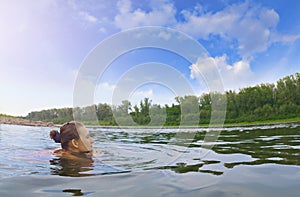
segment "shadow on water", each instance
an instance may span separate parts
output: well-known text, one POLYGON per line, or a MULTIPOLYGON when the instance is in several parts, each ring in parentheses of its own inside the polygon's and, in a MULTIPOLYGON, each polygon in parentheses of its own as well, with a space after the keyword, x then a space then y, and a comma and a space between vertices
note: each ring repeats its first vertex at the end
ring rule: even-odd
POLYGON ((71 193, 73 197, 74 196, 85 196, 93 193, 95 192, 84 192, 80 189, 65 189, 63 190, 43 190, 43 192, 48 193, 58 194, 63 192, 64 193, 71 193))
POLYGON ((49 161, 51 165, 50 169, 51 173, 51 175, 70 176, 73 177, 92 176, 95 174, 91 173, 91 169, 92 171, 94 166, 93 163, 95 162, 91 159, 85 158, 87 159, 80 159, 80 160, 65 158, 62 157, 58 158, 54 158, 49 161))

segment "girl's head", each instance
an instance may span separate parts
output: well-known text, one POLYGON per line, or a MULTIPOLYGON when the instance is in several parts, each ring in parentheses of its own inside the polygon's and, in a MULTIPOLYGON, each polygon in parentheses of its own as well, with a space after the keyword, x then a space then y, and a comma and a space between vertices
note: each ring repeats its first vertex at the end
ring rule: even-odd
POLYGON ((72 152, 87 153, 92 151, 92 145, 94 141, 91 137, 90 138, 89 132, 84 126, 84 125, 78 122, 73 121, 71 122, 66 123, 60 127, 60 132, 59 132, 55 130, 50 131, 50 138, 54 140, 55 142, 60 143, 61 143, 61 147, 64 149, 72 152))

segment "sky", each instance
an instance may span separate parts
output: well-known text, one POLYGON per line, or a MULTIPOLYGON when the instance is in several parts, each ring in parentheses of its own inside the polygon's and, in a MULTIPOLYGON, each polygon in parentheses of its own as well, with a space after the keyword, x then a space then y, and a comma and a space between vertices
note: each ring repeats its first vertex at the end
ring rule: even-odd
MULTIPOLYGON (((106 40, 129 29, 153 26, 168 28, 182 33, 199 43, 209 55, 210 60, 214 62, 222 79, 224 90, 237 90, 262 83, 274 83, 279 79, 285 76, 300 72, 300 57, 298 52, 300 48, 300 5, 297 0, 262 0, 217 0, 213 1, 207 0, 142 0, 138 1, 128 0, 89 0, 85 1, 71 0, 62 1, 56 0, 26 0, 22 1, 14 0, 1 0, 0 5, 0 98, 0 113, 18 116, 26 116, 29 112, 38 110, 73 106, 74 89, 78 75, 82 66, 93 50, 106 40)), ((162 78, 172 77, 171 73, 182 76, 197 95, 210 90, 204 80, 196 80, 202 77, 197 62, 190 62, 180 56, 169 51, 151 48, 140 48, 121 55, 110 64, 103 75, 99 76, 95 89, 93 103, 111 103, 120 83, 126 84, 125 78, 138 71, 139 66, 154 62, 153 69, 158 62, 164 68, 169 69, 173 68, 174 73, 166 71, 162 78)), ((161 104, 175 102, 174 97, 179 95, 174 86, 162 83, 156 83, 158 79, 153 82, 142 83, 131 90, 128 99, 134 103, 145 97, 150 98, 153 103, 161 104)), ((116 49, 127 43, 125 42, 111 47, 116 49)))

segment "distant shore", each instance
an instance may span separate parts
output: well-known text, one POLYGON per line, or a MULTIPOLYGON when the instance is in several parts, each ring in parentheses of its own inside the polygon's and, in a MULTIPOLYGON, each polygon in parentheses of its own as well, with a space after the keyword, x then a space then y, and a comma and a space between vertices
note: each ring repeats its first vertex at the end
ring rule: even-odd
MULTIPOLYGON (((293 123, 299 123, 300 125, 300 119, 298 116, 297 118, 281 119, 275 120, 259 121, 251 122, 229 123, 225 123, 221 125, 213 125, 205 124, 197 125, 193 125, 163 126, 146 126, 148 125, 142 126, 122 126, 105 125, 91 124, 83 122, 87 127, 92 127, 113 128, 138 128, 142 129, 143 128, 147 129, 154 128, 199 128, 220 127, 244 127, 251 126, 272 125, 278 124, 293 123)), ((17 125, 32 126, 36 126, 49 127, 60 126, 51 122, 35 121, 23 119, 22 118, 10 117, 0 116, 0 124, 12 124, 17 125)))
POLYGON ((227 123, 216 125, 205 124, 195 125, 177 125, 171 126, 173 125, 167 126, 151 126, 143 125, 133 126, 129 126, 105 125, 101 125, 84 123, 87 127, 94 128, 92 127, 111 128, 122 128, 129 129, 133 128, 144 129, 151 129, 164 128, 168 129, 189 128, 210 128, 217 127, 215 128, 230 127, 241 127, 256 126, 273 125, 286 124, 290 124, 294 123, 296 124, 300 124, 300 118, 298 117, 296 118, 281 119, 273 120, 255 121, 249 122, 231 123, 227 123))
POLYGON ((19 118, 2 117, 0 115, 0 124, 12 124, 16 125, 33 126, 37 126, 48 127, 52 127, 56 125, 52 122, 33 121, 19 118))

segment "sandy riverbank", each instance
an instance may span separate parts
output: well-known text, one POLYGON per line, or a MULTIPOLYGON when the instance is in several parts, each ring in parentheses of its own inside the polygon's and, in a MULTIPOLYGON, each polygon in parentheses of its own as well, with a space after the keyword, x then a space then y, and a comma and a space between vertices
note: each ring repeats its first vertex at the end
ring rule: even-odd
POLYGON ((50 127, 55 126, 54 123, 50 122, 34 121, 24 119, 16 118, 0 117, 0 124, 13 124, 18 125, 33 126, 37 126, 50 127))

